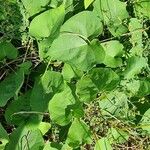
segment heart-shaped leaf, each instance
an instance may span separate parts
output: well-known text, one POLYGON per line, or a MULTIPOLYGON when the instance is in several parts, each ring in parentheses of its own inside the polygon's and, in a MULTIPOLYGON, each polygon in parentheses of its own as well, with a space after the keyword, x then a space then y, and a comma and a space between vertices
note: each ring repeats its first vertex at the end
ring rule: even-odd
POLYGON ((75 67, 79 69, 84 71, 90 69, 95 63, 96 62, 95 55, 92 48, 85 40, 78 36, 73 34, 61 34, 52 44, 47 54, 50 58, 51 59, 57 59, 69 64, 73 67, 75 67), (68 43, 69 41, 69 45, 68 43))
POLYGON ((69 129, 67 137, 67 141, 66 142, 71 146, 75 148, 79 147, 82 143, 85 143, 90 144, 92 141, 92 136, 88 126, 86 125, 84 121, 78 119, 74 119, 74 120, 71 125, 69 129))
POLYGON ((111 32, 113 36, 119 36, 128 31, 127 27, 123 25, 123 20, 128 18, 129 17, 128 13, 126 9, 126 3, 124 2, 119 1, 121 0, 104 0, 106 1, 99 0, 95 0, 94 5, 93 3, 94 7, 94 11, 102 20, 103 18, 104 23, 108 26, 109 31, 111 32))
POLYGON ((61 32, 70 32, 72 33, 81 35, 87 38, 90 37, 95 37, 102 33, 103 29, 102 23, 100 19, 92 12, 88 11, 84 11, 82 12, 81 12, 72 17, 64 23, 62 27, 61 28, 61 32))
POLYGON ((20 69, 21 70, 19 70, 15 73, 10 74, 6 79, 1 82, 0 83, 0 105, 1 107, 6 105, 7 101, 11 98, 17 95, 24 81, 24 71, 20 69))
POLYGON ((75 99, 73 95, 72 96, 72 92, 68 85, 66 85, 64 91, 63 91, 60 93, 55 94, 51 100, 50 99, 49 106, 49 111, 51 119, 56 123, 62 126, 64 126, 68 124, 71 120, 72 118, 71 109, 68 107, 70 106, 74 104, 75 104, 75 99))
POLYGON ((33 19, 30 25, 29 29, 29 33, 33 36, 37 38, 41 38, 48 37, 51 35, 51 36, 55 36, 53 35, 58 31, 60 27, 63 22, 65 13, 64 6, 65 5, 61 5, 60 7, 53 9, 48 10, 42 13, 33 19))
POLYGON ((80 101, 87 102, 89 102, 95 99, 97 94, 100 92, 105 91, 110 91, 114 89, 115 89, 119 82, 119 77, 115 72, 110 69, 106 68, 95 68, 91 70, 88 75, 83 76, 78 82, 77 85, 77 89, 76 91, 80 99, 80 101))
POLYGON ((112 41, 105 42, 101 44, 104 50, 106 55, 104 60, 103 63, 109 67, 115 68, 120 66, 122 65, 122 61, 121 57, 124 52, 123 49, 124 47, 123 46, 119 41, 115 40, 110 40, 112 41))

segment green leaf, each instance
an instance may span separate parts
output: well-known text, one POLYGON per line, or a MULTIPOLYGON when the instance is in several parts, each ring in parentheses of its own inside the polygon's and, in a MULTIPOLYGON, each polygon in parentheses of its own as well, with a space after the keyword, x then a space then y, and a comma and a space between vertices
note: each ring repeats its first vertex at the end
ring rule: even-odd
POLYGON ((102 3, 101 5, 101 0, 95 0, 93 4, 93 11, 103 22, 104 20, 104 18, 101 7, 102 3))
POLYGON ((142 97, 146 96, 150 94, 150 80, 146 79, 140 81, 140 85, 139 89, 137 93, 137 96, 142 97))
POLYGON ((0 122, 0 148, 1 150, 5 149, 5 145, 9 142, 9 137, 6 131, 1 124, 0 122))
POLYGON ((118 84, 120 80, 119 77, 112 69, 108 68, 95 68, 89 71, 89 75, 92 81, 96 86, 99 90, 100 91, 104 90, 105 91, 110 91, 114 89, 115 89, 118 84))
POLYGON ((115 89, 119 82, 119 77, 115 72, 110 69, 106 68, 95 68, 91 70, 88 75, 83 76, 78 82, 77 84, 77 88, 76 92, 79 97, 80 101, 85 102, 89 102, 95 99, 97 94, 100 92, 105 91, 110 91, 114 89, 115 89))
MULTIPOLYGON (((54 8, 58 6, 59 4, 63 2, 63 0, 51 0, 50 5, 50 6, 54 8)), ((66 1, 67 0, 65 0, 65 1, 66 1)))
POLYGON ((43 112, 47 110, 48 110, 48 105, 49 101, 56 92, 60 92, 63 88, 63 80, 62 75, 58 72, 50 71, 46 71, 41 78, 36 80, 35 84, 32 91, 30 101, 32 110, 37 111, 43 112))
POLYGON ((40 131, 40 130, 37 129, 33 130, 27 128, 24 124, 20 124, 20 126, 16 129, 14 130, 10 136, 10 141, 6 148, 6 150, 11 150, 9 149, 17 150, 21 150, 22 148, 26 149, 37 150, 44 146, 44 140, 40 131))
POLYGON ((75 15, 65 22, 61 28, 61 32, 70 32, 76 34, 80 35, 78 36, 83 36, 87 38, 90 37, 95 37, 102 33, 103 29, 102 23, 100 19, 92 12, 88 11, 83 11, 75 15))
POLYGON ((110 40, 112 41, 105 42, 101 44, 104 50, 106 55, 104 60, 103 63, 109 67, 116 68, 116 67, 120 67, 122 65, 122 61, 121 57, 123 54, 124 53, 123 48, 124 48, 123 46, 119 41, 115 40, 110 40))
POLYGON ((1 42, 0 45, 0 60, 2 60, 6 57, 10 59, 15 59, 16 58, 18 54, 18 50, 9 42, 10 43, 6 42, 1 42))
POLYGON ((60 7, 53 9, 48 10, 42 13, 33 19, 30 25, 29 29, 29 33, 33 36, 37 38, 47 37, 52 36, 54 36, 55 33, 58 32, 58 31, 60 27, 63 22, 65 13, 64 7, 62 4, 60 7))
POLYGON ((97 141, 95 146, 94 149, 95 150, 113 150, 108 139, 107 138, 103 138, 97 141))
POLYGON ((72 150, 74 149, 67 144, 64 144, 61 149, 62 150, 72 150))
POLYGON ((102 115, 106 115, 111 117, 115 116, 117 117, 121 117, 122 119, 127 117, 128 111, 128 98, 125 93, 121 92, 120 92, 116 90, 116 91, 113 92, 113 91, 107 94, 108 93, 105 93, 100 97, 99 106, 101 109, 102 115))
POLYGON ((23 111, 26 112, 30 111, 31 107, 30 109, 30 97, 31 91, 27 92, 26 91, 25 95, 21 95, 18 99, 13 101, 8 105, 6 110, 5 113, 5 118, 7 122, 7 123, 11 124, 18 125, 24 122, 29 116, 29 114, 16 114, 15 116, 15 113, 18 113, 23 111))
POLYGON ((150 134, 150 109, 148 109, 144 114, 140 122, 140 126, 139 127, 146 131, 147 131, 148 134, 150 134))
POLYGON ((123 83, 123 86, 126 86, 128 93, 128 95, 129 93, 131 97, 135 96, 141 98, 150 94, 150 80, 147 78, 142 78, 137 80, 133 79, 131 80, 127 83, 124 85, 123 83))
POLYGON ((29 16, 28 17, 32 16, 44 10, 45 10, 46 7, 44 6, 48 5, 49 1, 50 0, 38 0, 40 1, 34 0, 21 0, 25 8, 27 13, 28 13, 29 16))
POLYGON ((92 136, 89 128, 83 121, 78 119, 74 119, 74 120, 70 127, 68 132, 67 141, 65 141, 69 144, 68 145, 74 148, 76 148, 80 146, 80 145, 85 143, 90 144, 91 144, 92 140, 92 136))
POLYGON ((120 129, 117 129, 112 127, 112 128, 109 129, 107 134, 107 138, 111 144, 119 143, 120 144, 124 143, 128 141, 129 135, 128 133, 120 129))
POLYGON ((59 33, 59 29, 58 32, 57 30, 54 36, 54 34, 49 36, 49 37, 42 40, 38 40, 37 43, 38 41, 38 46, 39 56, 41 61, 46 60, 46 53, 48 52, 49 48, 54 40, 56 39, 59 33))
POLYGON ((48 93, 52 93, 54 94, 62 91, 63 89, 63 85, 64 83, 62 74, 59 72, 57 72, 48 70, 42 75, 41 79, 41 83, 46 94, 48 93))
POLYGON ((62 74, 63 74, 63 78, 67 81, 69 82, 72 80, 70 79, 76 78, 80 78, 83 74, 83 72, 77 69, 70 66, 69 64, 65 63, 63 67, 62 74))
POLYGON ((24 72, 22 70, 18 70, 17 72, 11 74, 2 81, 0 83, 0 105, 1 107, 5 106, 8 100, 13 97, 17 95, 24 81, 24 72))
POLYGON ((143 26, 139 21, 137 18, 131 18, 130 21, 129 26, 129 30, 131 34, 130 42, 132 43, 132 49, 130 51, 132 56, 136 55, 141 56, 142 56, 144 50, 143 48, 142 31, 141 31, 143 27, 143 26))
MULTIPOLYGON (((74 6, 76 5, 77 1, 71 0, 66 0, 62 2, 66 5, 65 6, 66 14, 69 13, 72 15, 75 8, 74 6)), ((70 17, 69 15, 68 17, 70 17)))
POLYGON ((136 80, 132 80, 134 81, 130 80, 130 82, 126 84, 126 85, 128 92, 132 93, 131 94, 131 96, 142 97, 146 96, 150 94, 150 80, 146 78, 142 78, 144 79, 136 80))
POLYGON ((53 142, 49 143, 51 142, 47 142, 45 145, 43 150, 61 150, 62 145, 61 145, 57 143, 51 143, 53 142))
POLYGON ((144 0, 140 0, 136 2, 134 6, 135 6, 135 12, 137 17, 142 17, 140 18, 145 17, 146 17, 150 18, 150 10, 149 12, 150 1, 148 0, 142 1, 144 0))
POLYGON ((29 70, 32 66, 32 65, 31 61, 27 61, 25 62, 20 65, 19 64, 20 69, 22 69, 23 70, 25 74, 29 74, 30 72, 30 70, 29 70))
POLYGON ((90 5, 91 5, 94 0, 84 0, 84 6, 86 10, 90 5))
POLYGON ((70 106, 74 104, 75 104, 75 99, 73 95, 72 96, 72 92, 68 85, 66 85, 64 91, 63 91, 60 93, 55 94, 51 100, 50 99, 49 106, 49 111, 51 119, 56 123, 62 126, 68 125, 72 118, 72 116, 71 111, 69 107, 70 106))
POLYGON ((79 97, 79 100, 82 102, 89 102, 95 99, 97 94, 99 91, 97 87, 96 86, 88 76, 83 76, 77 83, 77 88, 76 92, 79 97))
MULTIPOLYGON (((41 82, 41 78, 37 78, 35 81, 31 94, 30 98, 30 102, 31 112, 34 112, 32 113, 34 114, 30 115, 30 119, 28 119, 28 122, 31 127, 32 124, 34 128, 37 128, 39 124, 42 120, 42 114, 38 114, 38 112, 41 113, 43 113, 47 111, 48 107, 48 103, 51 98, 54 95, 51 93, 46 93, 45 89, 43 87, 41 82), (35 111, 35 115, 34 113, 35 111)), ((49 83, 48 81, 47 83, 49 83)))
POLYGON ((72 67, 69 65, 65 63, 65 64, 62 71, 63 76, 65 80, 69 81, 73 78, 77 76, 76 75, 72 67))
POLYGON ((71 106, 70 107, 71 111, 72 109, 72 113, 75 118, 79 118, 79 119, 85 116, 83 115, 85 114, 84 111, 83 103, 79 101, 77 100, 79 99, 77 99, 75 104, 71 106))
POLYGON ((123 73, 124 77, 128 79, 133 78, 133 77, 141 72, 141 70, 147 66, 147 62, 145 58, 143 57, 135 56, 131 56, 133 57, 128 58, 127 62, 127 66, 124 72, 123 73))
POLYGON ((100 64, 104 62, 106 56, 107 56, 105 51, 102 46, 98 40, 94 40, 92 41, 91 42, 91 46, 94 52, 97 65, 98 64, 100 64))
POLYGON ((120 83, 123 85, 121 86, 125 86, 127 90, 129 95, 130 95, 130 97, 137 95, 137 93, 140 87, 140 80, 138 80, 132 79, 134 80, 130 80, 129 82, 124 81, 126 82, 122 81, 124 83, 120 83))
POLYGON ((74 70, 78 70, 83 71, 90 69, 96 62, 98 63, 102 63, 104 59, 105 55, 105 53, 102 47, 99 42, 100 41, 94 40, 90 43, 87 43, 85 40, 78 36, 70 33, 66 34, 61 34, 52 44, 52 45, 47 54, 50 58, 48 59, 57 59, 66 63, 70 65, 74 70), (70 43, 68 46, 68 41, 70 41, 70 43))
POLYGON ((94 5, 93 3, 94 7, 94 11, 99 17, 103 19, 104 23, 108 26, 108 28, 113 35, 115 36, 119 36, 126 32, 127 31, 127 27, 123 25, 123 20, 128 18, 129 17, 128 13, 126 9, 126 3, 124 2, 119 1, 121 0, 106 0, 108 1, 95 0, 94 5))
POLYGON ((108 28, 111 33, 114 37, 117 37, 122 36, 122 35, 127 33, 128 31, 127 25, 125 23, 124 24, 122 20, 122 24, 120 23, 121 24, 117 23, 119 24, 115 24, 115 20, 113 23, 111 21, 110 24, 109 23, 108 28))
POLYGON ((56 59, 64 62, 69 64, 73 67, 77 68, 77 69, 85 71, 91 68, 95 63, 96 62, 94 53, 92 47, 84 40, 78 36, 73 34, 67 33, 69 34, 65 33, 67 34, 62 34, 55 40, 54 41, 47 54, 47 56, 52 57, 49 59, 56 59))
MULTIPOLYGON (((63 79, 61 73, 52 71, 47 70, 49 71, 45 71, 45 73, 40 77, 42 78, 37 78, 31 94, 30 101, 31 111, 36 112, 43 113, 47 111, 48 109, 48 104, 50 100, 56 92, 61 92, 63 88, 63 79)), ((32 115, 29 121, 29 122, 30 127, 32 123, 33 127, 34 127, 35 124, 37 127, 42 120, 42 115, 37 113, 38 114, 32 115)))
POLYGON ((49 132, 47 131, 51 128, 51 124, 46 122, 41 122, 39 125, 38 129, 41 131, 42 135, 43 135, 47 132, 49 132))

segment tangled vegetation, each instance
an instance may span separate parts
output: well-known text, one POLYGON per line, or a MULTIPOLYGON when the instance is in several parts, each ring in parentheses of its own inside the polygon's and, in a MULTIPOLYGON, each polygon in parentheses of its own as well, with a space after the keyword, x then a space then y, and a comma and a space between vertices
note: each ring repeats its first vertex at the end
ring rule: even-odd
POLYGON ((103 150, 150 150, 150 0, 0 0, 0 123, 0 150, 103 150))

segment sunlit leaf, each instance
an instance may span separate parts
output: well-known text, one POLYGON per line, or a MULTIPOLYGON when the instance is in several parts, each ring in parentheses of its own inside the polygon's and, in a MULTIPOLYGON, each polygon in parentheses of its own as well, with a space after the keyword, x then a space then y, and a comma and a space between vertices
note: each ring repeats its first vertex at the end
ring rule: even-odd
POLYGON ((150 1, 148 0, 142 1, 144 0, 138 0, 135 4, 135 12, 138 18, 139 17, 146 17, 150 18, 150 10, 149 12, 150 1))
POLYGON ((105 93, 100 97, 99 106, 102 110, 102 114, 108 116, 112 117, 115 116, 123 118, 126 118, 128 113, 128 98, 123 92, 115 91, 113 92, 111 92, 107 94, 108 93, 105 93))
POLYGON ((49 132, 47 131, 51 128, 51 124, 47 122, 41 122, 39 125, 38 129, 41 131, 42 135, 43 135, 47 132, 49 132))
POLYGON ((103 138, 97 141, 95 146, 94 149, 95 150, 112 150, 112 148, 108 139, 107 138, 103 138))
POLYGON ((130 57, 127 61, 127 65, 126 69, 123 74, 125 78, 130 79, 128 78, 133 78, 133 77, 141 72, 141 70, 147 66, 147 62, 145 58, 143 57, 134 56, 130 57))
POLYGON ((67 143, 71 146, 75 148, 79 147, 82 143, 86 143, 90 144, 92 141, 92 136, 88 126, 85 124, 86 123, 81 120, 75 119, 74 120, 69 129, 68 135, 67 138, 67 143))
POLYGON ((119 41, 115 40, 110 40, 112 41, 105 42, 101 44, 104 49, 106 55, 104 59, 104 64, 105 64, 109 67, 115 68, 120 66, 122 65, 122 61, 121 57, 123 54, 124 53, 123 48, 124 48, 123 46, 119 41))
POLYGON ((66 81, 71 81, 71 79, 76 78, 74 79, 79 78, 83 75, 83 72, 77 69, 70 66, 69 64, 65 63, 62 71, 63 76, 66 81))
POLYGON ((91 4, 94 0, 84 0, 84 6, 86 10, 91 4))
POLYGON ((111 127, 113 128, 110 128, 107 134, 107 137, 110 143, 120 143, 120 144, 124 143, 128 140, 129 136, 130 135, 126 132, 120 129, 118 129, 111 127))
POLYGON ((96 61, 94 53, 92 48, 85 40, 78 36, 73 34, 61 34, 52 44, 52 45, 49 50, 47 54, 52 60, 57 59, 69 64, 73 67, 75 67, 79 69, 84 71, 89 69, 94 65, 96 61), (68 43, 69 41, 69 45, 68 43))
POLYGON ((56 33, 59 29, 62 23, 63 23, 64 17, 65 12, 64 7, 62 4, 60 7, 53 9, 48 10, 42 13, 33 19, 30 25, 29 29, 29 33, 33 36, 37 38, 48 37, 51 35, 52 36, 56 33))
POLYGON ((109 31, 115 36, 119 36, 126 32, 127 32, 127 27, 123 24, 123 20, 128 18, 129 17, 128 13, 126 9, 126 5, 125 2, 121 2, 120 0, 104 0, 106 1, 99 0, 95 0, 94 5, 93 3, 94 7, 94 11, 102 20, 103 18, 104 23, 108 26, 109 31))
POLYGON ((65 22, 61 28, 61 32, 70 32, 76 34, 80 35, 78 36, 83 36, 87 38, 90 37, 95 37, 102 33, 103 29, 102 23, 100 19, 92 12, 88 11, 82 11, 65 22))
POLYGON ((34 15, 44 10, 45 10, 46 6, 47 4, 48 6, 49 0, 38 0, 40 1, 32 0, 21 0, 29 16, 29 17, 34 15))
POLYGON ((131 37, 130 41, 132 44, 132 49, 129 51, 131 51, 131 55, 133 56, 135 55, 142 56, 144 50, 143 48, 142 33, 142 22, 141 24, 137 18, 131 18, 130 21, 129 25, 129 29, 131 33, 131 37))

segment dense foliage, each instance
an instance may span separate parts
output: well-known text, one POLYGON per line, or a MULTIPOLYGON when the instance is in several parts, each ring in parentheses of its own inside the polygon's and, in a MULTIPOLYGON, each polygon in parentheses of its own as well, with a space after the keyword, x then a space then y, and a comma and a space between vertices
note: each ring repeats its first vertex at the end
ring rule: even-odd
POLYGON ((81 149, 90 150, 117 150, 126 149, 137 150, 150 149, 150 48, 150 0, 19 0, 0 0, 0 123, 0 150, 77 150, 81 149))

